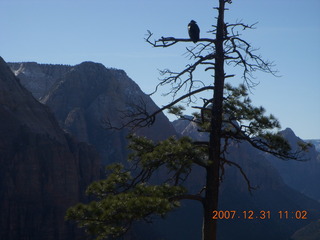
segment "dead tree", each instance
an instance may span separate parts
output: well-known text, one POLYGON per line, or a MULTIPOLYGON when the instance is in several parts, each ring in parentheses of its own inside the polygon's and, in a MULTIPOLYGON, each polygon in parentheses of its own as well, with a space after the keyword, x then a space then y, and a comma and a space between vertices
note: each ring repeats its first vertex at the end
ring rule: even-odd
MULTIPOLYGON (((256 54, 255 51, 248 42, 241 38, 239 31, 249 29, 253 29, 255 24, 249 25, 239 22, 230 24, 225 21, 224 14, 226 10, 226 3, 232 4, 230 0, 219 0, 219 5, 216 9, 218 13, 217 21, 212 30, 213 38, 200 38, 195 46, 187 49, 189 55, 193 62, 180 72, 174 72, 169 70, 165 70, 160 73, 165 77, 161 81, 157 86, 156 91, 160 86, 170 84, 172 87, 170 93, 177 99, 160 109, 159 112, 169 108, 176 104, 182 100, 187 100, 192 101, 190 97, 208 90, 212 91, 212 99, 205 99, 203 106, 197 107, 201 109, 208 109, 209 104, 211 107, 210 112, 209 127, 205 130, 209 132, 208 153, 208 159, 205 165, 206 173, 205 194, 201 201, 203 205, 203 240, 212 240, 216 239, 217 226, 217 220, 212 220, 212 212, 218 209, 218 203, 219 187, 223 166, 225 164, 233 165, 239 169, 248 183, 249 191, 252 187, 242 168, 237 164, 229 161, 225 158, 225 154, 229 140, 246 141, 259 150, 269 153, 281 158, 298 159, 298 152, 291 153, 287 142, 277 134, 263 133, 263 129, 269 128, 279 127, 279 123, 272 115, 267 117, 262 117, 264 110, 263 108, 256 108, 255 116, 245 116, 241 109, 236 109, 235 103, 228 103, 228 97, 225 97, 226 90, 225 79, 235 75, 226 75, 224 68, 227 65, 241 68, 244 84, 243 88, 251 88, 256 85, 253 74, 256 71, 260 71, 273 74, 277 74, 273 69, 273 63, 268 61, 263 60, 261 56, 256 54), (197 88, 194 85, 200 80, 195 80, 193 75, 199 66, 206 66, 205 71, 213 71, 213 84, 206 84, 202 81, 203 87, 197 88), (233 126, 233 130, 228 132, 223 130, 223 125, 227 123, 233 126), (180 93, 185 88, 189 90, 181 96, 180 93), (279 145, 275 146, 277 140, 279 145), (249 121, 248 125, 244 123, 249 121)), ((190 42, 193 40, 187 38, 163 37, 157 40, 152 40, 153 34, 149 31, 146 41, 154 47, 167 48, 179 43, 190 42)), ((242 106, 250 109, 249 103, 242 106)), ((233 92, 241 90, 233 88, 233 92)), ((227 86, 229 90, 233 87, 227 86)))
MULTIPOLYGON (((168 201, 176 201, 186 199, 199 201, 203 207, 203 240, 215 240, 217 231, 217 220, 211 218, 213 211, 218 209, 219 186, 224 173, 224 164, 231 165, 239 169, 248 185, 248 190, 251 191, 252 187, 248 178, 240 165, 227 159, 226 155, 229 143, 233 141, 250 143, 253 147, 283 159, 299 159, 301 152, 309 146, 301 144, 301 149, 292 153, 290 146, 286 140, 277 133, 269 131, 280 127, 279 122, 272 115, 266 116, 263 107, 253 107, 246 91, 256 85, 253 74, 256 71, 260 71, 275 74, 272 62, 264 61, 261 56, 257 55, 249 43, 241 38, 240 31, 248 29, 253 29, 255 25, 248 25, 241 22, 231 23, 225 22, 224 15, 227 3, 231 4, 231 0, 217 0, 220 4, 216 9, 218 13, 215 24, 210 32, 214 38, 200 38, 194 46, 186 49, 192 62, 181 71, 175 72, 167 69, 160 72, 163 78, 154 91, 158 91, 159 87, 170 84, 171 88, 167 94, 171 94, 175 100, 153 113, 149 113, 143 103, 136 107, 137 111, 125 114, 128 120, 122 124, 120 128, 128 127, 133 128, 152 125, 156 116, 164 110, 169 110, 181 118, 183 108, 179 104, 183 102, 191 103, 194 96, 210 91, 210 98, 203 98, 203 104, 194 107, 200 111, 195 119, 201 131, 208 132, 209 138, 207 142, 193 142, 194 146, 205 149, 206 157, 199 159, 195 153, 192 162, 206 169, 206 177, 203 189, 197 194, 183 194, 170 197, 168 201), (237 88, 225 83, 226 78, 236 77, 225 73, 225 65, 239 67, 242 71, 243 84, 237 88), (213 78, 209 83, 194 78, 194 73, 201 66, 205 66, 205 71, 210 71, 213 78)), ((152 40, 153 35, 149 30, 146 41, 154 47, 161 48, 167 48, 179 43, 192 43, 192 39, 186 38, 168 37, 152 40)), ((125 186, 136 187, 140 181, 146 182, 153 172, 154 168, 143 169, 134 179, 134 182, 125 186)), ((174 176, 174 188, 179 184, 183 166, 181 164, 174 176)), ((151 143, 147 143, 150 149, 156 148, 151 143)), ((115 174, 122 174, 119 168, 115 174)), ((159 166, 161 166, 162 162, 156 162, 159 166)), ((72 214, 79 213, 79 209, 72 214)), ((175 159, 172 153, 170 158, 175 159)))

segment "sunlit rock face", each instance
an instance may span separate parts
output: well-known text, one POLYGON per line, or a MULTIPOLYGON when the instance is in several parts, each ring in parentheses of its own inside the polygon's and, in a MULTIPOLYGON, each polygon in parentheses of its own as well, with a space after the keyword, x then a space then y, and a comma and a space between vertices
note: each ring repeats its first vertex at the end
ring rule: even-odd
POLYGON ((45 95, 56 81, 58 79, 62 77, 65 73, 71 69, 71 66, 65 65, 41 64, 34 62, 24 62, 20 63, 8 63, 9 66, 14 73, 19 79, 22 85, 26 88, 38 99, 45 95), (41 81, 38 80, 41 79, 41 81))

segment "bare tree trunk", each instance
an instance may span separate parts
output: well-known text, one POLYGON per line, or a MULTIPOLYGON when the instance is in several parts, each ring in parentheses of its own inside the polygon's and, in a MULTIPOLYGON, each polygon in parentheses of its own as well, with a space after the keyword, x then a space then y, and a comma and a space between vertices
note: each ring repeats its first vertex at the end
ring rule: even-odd
POLYGON ((211 218, 213 211, 218 209, 219 188, 220 178, 219 180, 220 172, 220 160, 221 138, 222 115, 223 107, 223 101, 224 79, 225 79, 224 72, 224 51, 223 47, 224 35, 224 16, 225 4, 224 0, 220 0, 218 9, 219 13, 217 23, 217 27, 215 47, 216 49, 214 83, 214 89, 212 113, 210 137, 209 142, 209 160, 213 162, 207 167, 206 186, 206 192, 204 202, 204 211, 203 234, 203 240, 216 240, 217 236, 217 220, 211 218))

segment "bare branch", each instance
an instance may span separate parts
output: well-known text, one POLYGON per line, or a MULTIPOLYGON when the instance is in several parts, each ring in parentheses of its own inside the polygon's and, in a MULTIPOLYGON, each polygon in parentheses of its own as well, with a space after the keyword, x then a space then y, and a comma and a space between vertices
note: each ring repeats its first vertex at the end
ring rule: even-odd
MULTIPOLYGON (((233 121, 226 121, 233 126, 236 131, 237 132, 228 132, 227 135, 228 137, 236 140, 245 141, 247 142, 255 148, 262 151, 266 153, 268 153, 279 158, 283 160, 287 160, 289 159, 299 161, 306 161, 306 159, 301 159, 301 155, 303 151, 288 152, 284 152, 278 151, 265 140, 264 139, 260 137, 250 136, 250 131, 248 130, 242 130, 243 125, 239 126, 233 121)), ((244 129, 248 129, 251 127, 249 126, 244 129)))
POLYGON ((131 111, 126 113, 123 117, 126 119, 130 119, 127 123, 122 123, 120 127, 117 127, 113 126, 110 120, 104 121, 106 128, 120 130, 125 128, 129 128, 133 130, 137 128, 145 127, 150 126, 154 123, 156 115, 173 106, 183 100, 201 92, 210 90, 214 90, 214 87, 210 86, 206 86, 190 92, 182 96, 168 104, 150 114, 147 110, 145 105, 143 106, 137 106, 137 111, 133 112, 131 111))
POLYGON ((204 199, 203 198, 203 196, 202 198, 200 194, 195 195, 191 194, 183 194, 185 195, 181 195, 168 199, 171 201, 186 200, 193 200, 200 201, 202 204, 204 199))
POLYGON ((242 21, 239 21, 233 24, 230 24, 228 23, 224 26, 228 29, 230 29, 233 36, 238 36, 240 35, 237 30, 238 27, 241 27, 243 31, 247 29, 255 29, 255 26, 259 23, 257 22, 250 25, 242 23, 242 21))
MULTIPOLYGON (((189 38, 184 38, 166 37, 161 37, 160 39, 151 41, 151 38, 153 34, 152 32, 148 30, 148 33, 146 38, 145 39, 146 41, 154 47, 169 47, 179 42, 191 42, 193 41, 189 38)), ((198 41, 199 43, 204 42, 215 43, 215 39, 205 38, 200 38, 198 41)))
POLYGON ((232 161, 230 161, 224 158, 221 158, 222 162, 229 164, 227 165, 232 165, 236 167, 237 169, 238 167, 238 169, 245 180, 247 184, 248 190, 250 193, 251 194, 253 189, 254 190, 258 188, 257 187, 253 187, 250 182, 250 181, 242 167, 238 164, 232 161))

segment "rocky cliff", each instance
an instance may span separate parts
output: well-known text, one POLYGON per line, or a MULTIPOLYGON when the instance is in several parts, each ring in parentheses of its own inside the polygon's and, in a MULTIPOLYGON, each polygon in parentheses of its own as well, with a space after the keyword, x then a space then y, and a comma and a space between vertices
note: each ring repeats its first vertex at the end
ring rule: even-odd
MULTIPOLYGON (((290 239, 291 235, 296 231, 310 222, 318 218, 320 210, 320 203, 302 194, 300 190, 298 192, 298 186, 294 189, 283 180, 284 175, 275 164, 270 162, 267 155, 256 150, 248 144, 231 143, 228 152, 228 160, 238 163, 246 174, 252 186, 257 187, 250 195, 247 184, 240 171, 235 166, 226 166, 224 179, 220 188, 219 208, 223 210, 236 210, 240 212, 251 210, 258 214, 261 210, 272 212, 270 219, 264 220, 259 219, 245 220, 223 220, 219 222, 219 239, 227 240, 236 239, 271 239, 275 240, 290 239), (292 214, 288 219, 280 218, 279 211, 290 211, 305 210, 309 211, 308 220, 296 220, 292 219, 292 214)), ((172 123, 182 135, 190 136, 199 140, 207 140, 203 134, 199 134, 196 127, 193 123, 186 120, 178 120, 172 123)), ((292 136, 292 130, 283 132, 291 143, 296 142, 297 138, 292 136)), ((278 162, 291 171, 290 165, 296 162, 284 161, 277 159, 272 159, 278 162)), ((200 183, 203 179, 200 173, 193 177, 193 183, 197 181, 200 183)), ((292 173, 292 176, 297 173, 297 171, 292 173)), ((198 216, 199 222, 202 216, 198 216)), ((318 186, 313 183, 312 186, 318 186)))
MULTIPOLYGON (((124 112, 130 112, 139 104, 146 107, 150 113, 158 108, 122 70, 109 69, 100 64, 89 62, 85 62, 75 66, 55 66, 32 63, 10 64, 11 69, 17 74, 22 72, 26 82, 31 81, 42 90, 49 78, 53 78, 51 88, 45 88, 40 97, 41 101, 52 109, 61 127, 75 136, 79 140, 93 144, 98 150, 103 159, 103 164, 118 161, 123 161, 126 157, 127 146, 126 137, 128 129, 119 131, 105 129, 105 123, 108 119, 113 125, 118 126, 124 121, 124 112), (54 75, 47 69, 56 69, 54 75)), ((278 240, 287 239, 298 229, 308 222, 280 219, 277 212, 281 210, 311 210, 309 215, 310 221, 313 217, 314 210, 320 209, 319 203, 290 188, 282 178, 276 166, 270 162, 266 155, 261 154, 244 144, 240 145, 235 144, 231 146, 230 159, 240 164, 247 174, 253 185, 259 187, 252 196, 248 193, 246 184, 240 172, 236 168, 226 168, 226 176, 221 188, 220 207, 225 210, 253 211, 257 212, 261 210, 272 211, 271 219, 263 221, 259 219, 238 221, 220 221, 220 239, 224 240, 235 239, 269 239, 278 240)), ((131 239, 148 240, 152 234, 154 239, 199 239, 201 235, 201 220, 202 211, 199 205, 188 202, 183 202, 184 208, 178 210, 165 220, 152 225, 152 233, 147 233, 151 228, 142 227, 139 233, 139 225, 135 230, 135 236, 131 239)), ((176 133, 164 115, 160 115, 156 120, 155 125, 150 128, 140 129, 137 133, 159 140, 176 133)), ((200 136, 195 125, 180 121, 174 124, 178 125, 177 132, 202 139, 206 138, 205 133, 200 136)), ((190 177, 188 184, 194 191, 198 191, 203 181, 204 174, 199 168, 190 177)), ((53 132, 50 136, 57 133, 53 132)))
POLYGON ((312 144, 313 144, 317 152, 318 151, 320 154, 320 139, 311 139, 307 140, 303 140, 312 144))
MULTIPOLYGON (((310 197, 320 201, 320 189, 318 185, 320 172, 320 153, 316 151, 315 147, 313 146, 301 157, 300 161, 280 161, 274 157, 267 155, 266 156, 271 163, 278 171, 287 185, 310 197)), ((288 128, 281 132, 285 138, 289 141, 294 151, 297 150, 297 142, 302 142, 302 140, 298 137, 295 134, 290 128, 288 128)))
MULTIPOLYGON (((28 76, 23 83, 27 86, 27 82, 34 82, 40 89, 48 79, 54 75, 55 81, 51 87, 41 98, 41 102, 49 106, 58 120, 61 127, 65 129, 81 141, 88 142, 96 147, 102 158, 103 165, 117 161, 123 162, 126 158, 127 148, 127 142, 126 137, 130 129, 114 130, 107 129, 106 122, 110 121, 113 126, 118 127, 130 119, 125 117, 126 113, 134 112, 137 106, 145 108, 150 114, 158 108, 148 95, 143 93, 137 84, 130 79, 123 70, 112 69, 104 67, 102 64, 90 62, 84 62, 80 64, 72 67, 59 65, 55 67, 41 64, 29 63, 18 63, 10 65, 13 72, 18 73, 17 69, 23 69, 24 77, 28 76), (60 74, 49 74, 49 69, 54 69, 60 74)), ((166 117, 160 113, 152 127, 136 130, 136 133, 146 136, 156 141, 167 137, 176 134, 174 129, 166 117)))
POLYGON ((38 102, 19 82, 4 61, 0 57, 0 182, 0 239, 13 240, 31 240, 54 239, 65 240, 79 238, 78 231, 64 221, 65 210, 70 206, 84 199, 84 190, 88 184, 98 178, 99 168, 99 160, 97 154, 91 147, 84 143, 79 143, 62 131, 49 108, 38 102))
POLYGON ((63 76, 66 72, 70 70, 71 66, 65 65, 41 64, 34 62, 24 62, 20 63, 8 63, 9 66, 14 73, 20 80, 21 84, 28 90, 38 99, 39 99, 45 95, 56 81, 63 76), (40 78, 42 81, 37 80, 40 78))

